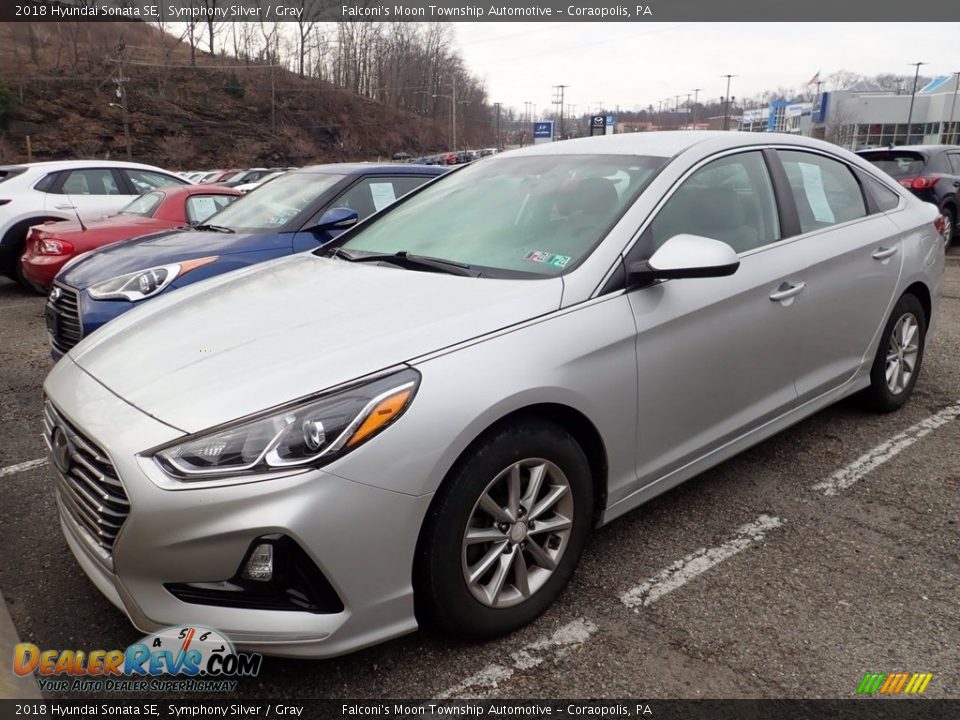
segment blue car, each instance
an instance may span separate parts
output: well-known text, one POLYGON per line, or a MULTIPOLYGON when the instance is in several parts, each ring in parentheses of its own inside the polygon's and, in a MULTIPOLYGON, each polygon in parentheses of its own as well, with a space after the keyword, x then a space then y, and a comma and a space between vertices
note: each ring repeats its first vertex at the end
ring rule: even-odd
POLYGON ((205 223, 186 230, 154 234, 105 247, 69 262, 55 279, 46 307, 46 321, 54 359, 66 353, 82 338, 139 303, 206 278, 290 254, 315 249, 417 187, 446 172, 449 168, 400 164, 332 164, 306 168, 276 177, 208 219, 205 223))

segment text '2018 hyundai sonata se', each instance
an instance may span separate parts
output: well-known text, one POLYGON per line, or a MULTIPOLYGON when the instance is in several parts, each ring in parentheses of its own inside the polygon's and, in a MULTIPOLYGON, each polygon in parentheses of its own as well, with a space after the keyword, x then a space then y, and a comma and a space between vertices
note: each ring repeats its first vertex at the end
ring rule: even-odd
POLYGON ((946 260, 935 207, 922 203, 862 159, 825 143, 790 136, 681 132, 594 138, 533 147, 482 160, 421 189, 322 249, 231 273, 182 289, 123 316, 74 347, 47 377, 45 415, 63 531, 73 552, 94 583, 144 632, 185 621, 218 627, 242 647, 274 654, 324 657, 351 651, 416 629, 418 620, 466 637, 489 638, 519 628, 547 608, 571 577, 589 531, 843 397, 858 392, 881 412, 902 406, 917 381, 946 260))

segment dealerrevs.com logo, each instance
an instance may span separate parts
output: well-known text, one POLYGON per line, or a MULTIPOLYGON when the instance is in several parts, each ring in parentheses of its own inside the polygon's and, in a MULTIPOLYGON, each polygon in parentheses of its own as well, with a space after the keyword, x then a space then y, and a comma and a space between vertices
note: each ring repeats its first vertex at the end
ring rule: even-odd
POLYGON ((40 690, 52 692, 100 692, 163 691, 232 692, 237 686, 237 677, 254 677, 260 672, 262 655, 236 652, 231 641, 218 631, 200 626, 169 627, 147 636, 123 650, 42 650, 32 643, 20 643, 14 648, 13 670, 18 675, 36 674, 40 690))

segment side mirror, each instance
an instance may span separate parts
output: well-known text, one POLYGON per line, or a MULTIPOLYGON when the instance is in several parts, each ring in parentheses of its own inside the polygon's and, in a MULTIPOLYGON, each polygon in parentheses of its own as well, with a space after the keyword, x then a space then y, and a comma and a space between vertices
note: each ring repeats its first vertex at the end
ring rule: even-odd
POLYGON ((690 234, 680 234, 671 238, 660 247, 649 260, 631 263, 628 269, 628 285, 635 285, 659 279, 703 278, 728 276, 735 273, 740 263, 738 256, 730 246, 723 242, 709 238, 690 234))
POLYGON ((327 210, 310 230, 315 231, 338 230, 344 230, 353 226, 359 222, 358 212, 350 208, 336 207, 327 210))

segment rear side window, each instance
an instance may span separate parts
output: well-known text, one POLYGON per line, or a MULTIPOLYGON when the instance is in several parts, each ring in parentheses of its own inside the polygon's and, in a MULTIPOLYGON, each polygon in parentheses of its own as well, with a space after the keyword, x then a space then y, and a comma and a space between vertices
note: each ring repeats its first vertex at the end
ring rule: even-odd
POLYGON ((125 194, 121 189, 117 180, 112 171, 108 169, 85 169, 69 171, 63 181, 59 193, 73 195, 118 195, 125 194))
POLYGON ((921 173, 926 163, 926 159, 920 153, 908 151, 874 151, 861 153, 862 157, 893 177, 913 176, 921 173))
POLYGON ((49 173, 38 181, 34 186, 34 189, 41 192, 50 192, 57 180, 60 174, 61 173, 49 173))
POLYGON ((867 210, 860 186, 850 169, 843 163, 812 153, 793 151, 778 151, 784 166, 797 207, 802 234, 867 216, 867 210))
POLYGON ((0 183, 1 183, 25 172, 26 168, 24 167, 19 167, 10 166, 6 167, 0 167, 0 183))
POLYGON ((878 181, 864 174, 860 174, 860 178, 874 199, 877 207, 879 211, 885 212, 896 209, 899 206, 900 196, 896 193, 888 188, 878 181))

